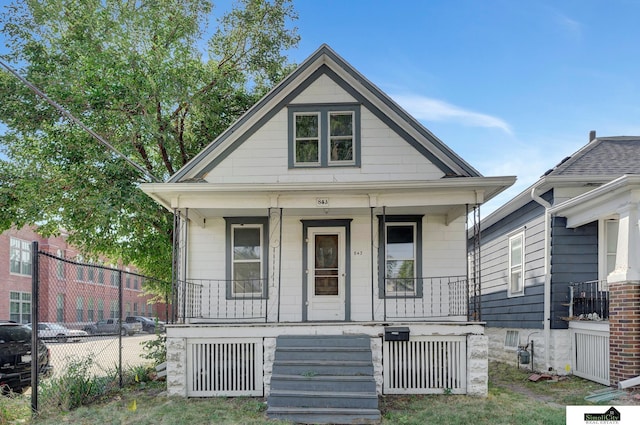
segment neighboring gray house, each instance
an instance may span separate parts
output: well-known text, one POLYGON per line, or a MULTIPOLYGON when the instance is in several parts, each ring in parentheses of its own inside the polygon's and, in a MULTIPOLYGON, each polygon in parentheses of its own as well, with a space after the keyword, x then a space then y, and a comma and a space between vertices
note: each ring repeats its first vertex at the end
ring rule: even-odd
POLYGON ((640 348, 636 340, 640 335, 640 312, 638 308, 640 272, 640 240, 638 226, 638 202, 640 198, 640 137, 596 137, 593 131, 588 144, 547 172, 534 184, 481 221, 480 239, 470 234, 469 252, 479 246, 482 261, 479 273, 481 281, 481 320, 486 322, 491 355, 494 359, 518 363, 520 358, 517 354, 525 346, 530 353, 533 345, 533 367, 537 370, 571 373, 606 384, 613 384, 630 377, 640 376, 640 348), (636 348, 621 348, 630 344, 636 348))

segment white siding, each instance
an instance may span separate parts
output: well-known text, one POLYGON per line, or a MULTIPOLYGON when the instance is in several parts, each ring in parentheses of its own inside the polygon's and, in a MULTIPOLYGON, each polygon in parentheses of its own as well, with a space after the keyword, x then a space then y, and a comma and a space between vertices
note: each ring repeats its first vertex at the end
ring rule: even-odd
MULTIPOLYGON (((278 245, 277 240, 269 241, 269 287, 268 316, 270 321, 276 320, 278 291, 280 298, 280 322, 302 322, 304 277, 302 268, 303 264, 302 225, 300 216, 285 216, 283 220, 282 239, 282 255, 280 290, 276 272, 278 245)), ((374 245, 371 244, 371 224, 369 215, 351 216, 351 249, 349 253, 351 264, 351 321, 372 321, 372 288, 374 293, 375 320, 383 319, 384 311, 383 302, 378 297, 378 224, 376 218, 374 224, 374 245)), ((464 253, 465 239, 465 223, 463 217, 447 225, 443 216, 425 216, 423 220, 423 277, 462 276, 466 274, 466 261, 464 253)), ((191 226, 189 236, 189 250, 188 279, 225 280, 225 220, 221 218, 208 218, 205 227, 191 226)), ((235 301, 226 301, 223 296, 219 303, 202 302, 204 317, 213 316, 209 309, 233 307, 235 301)), ((204 288, 203 299, 212 295, 213 289, 204 288)), ((442 305, 449 305, 445 294, 432 294, 439 297, 443 295, 442 305)), ((270 229, 271 237, 276 238, 279 232, 270 229)), ((429 303, 433 300, 425 295, 424 302, 429 303)), ((327 217, 314 217, 318 219, 327 217)))
MULTIPOLYGON (((207 181, 213 183, 265 183, 288 182, 349 182, 403 180, 429 180, 438 179, 444 176, 442 172, 366 108, 361 107, 361 167, 341 167, 292 169, 288 169, 288 147, 287 112, 286 108, 275 114, 272 118, 211 171, 206 176, 207 181)), ((329 78, 323 77, 315 82, 296 98, 293 103, 327 103, 354 102, 353 98, 329 78)))

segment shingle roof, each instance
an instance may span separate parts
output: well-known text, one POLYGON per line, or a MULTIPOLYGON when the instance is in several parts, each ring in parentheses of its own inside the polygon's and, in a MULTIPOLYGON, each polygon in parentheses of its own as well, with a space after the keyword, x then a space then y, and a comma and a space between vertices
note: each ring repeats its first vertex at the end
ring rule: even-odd
POLYGON ((640 174, 640 137, 620 136, 622 137, 607 137, 595 139, 573 155, 559 163, 556 167, 545 174, 551 176, 575 176, 604 175, 608 176, 630 174, 640 174))

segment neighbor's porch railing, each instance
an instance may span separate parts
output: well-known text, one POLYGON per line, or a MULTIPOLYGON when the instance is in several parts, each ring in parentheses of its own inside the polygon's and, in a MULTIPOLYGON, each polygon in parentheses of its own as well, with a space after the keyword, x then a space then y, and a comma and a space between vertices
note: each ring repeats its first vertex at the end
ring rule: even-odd
POLYGON ((469 303, 468 280, 465 276, 447 276, 445 277, 399 278, 385 278, 385 285, 384 314, 385 319, 424 319, 440 317, 467 316, 469 303))
POLYGON ((569 286, 569 317, 573 319, 590 320, 608 320, 609 316, 609 299, 608 284, 606 280, 589 281, 577 283, 571 283, 569 286))

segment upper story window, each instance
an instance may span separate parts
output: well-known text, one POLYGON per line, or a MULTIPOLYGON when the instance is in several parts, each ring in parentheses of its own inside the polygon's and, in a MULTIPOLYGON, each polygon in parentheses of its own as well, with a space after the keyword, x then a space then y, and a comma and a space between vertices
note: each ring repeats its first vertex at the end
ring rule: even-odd
POLYGON ((30 243, 26 241, 11 237, 10 240, 10 272, 16 274, 31 275, 32 265, 30 243))
POLYGON ((342 104, 338 105, 315 105, 293 106, 289 107, 289 168, 345 166, 360 166, 360 106, 355 104, 342 104))
POLYGON ((509 237, 509 274, 508 295, 511 296, 524 295, 524 275, 523 271, 524 259, 524 232, 509 237))

